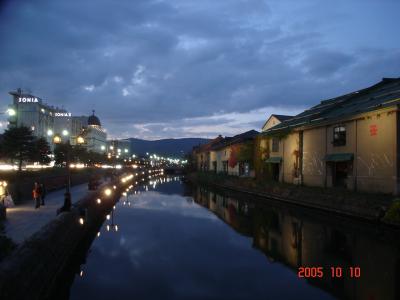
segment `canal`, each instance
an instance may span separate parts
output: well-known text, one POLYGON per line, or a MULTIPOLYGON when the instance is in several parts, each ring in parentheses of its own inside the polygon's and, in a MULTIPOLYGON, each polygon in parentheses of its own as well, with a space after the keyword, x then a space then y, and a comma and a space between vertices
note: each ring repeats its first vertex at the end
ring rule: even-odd
POLYGON ((185 184, 177 177, 160 179, 121 198, 112 214, 104 222, 79 268, 72 283, 65 295, 65 299, 231 299, 399 299, 400 262, 398 232, 376 225, 334 216, 314 210, 285 205, 226 191, 185 184))

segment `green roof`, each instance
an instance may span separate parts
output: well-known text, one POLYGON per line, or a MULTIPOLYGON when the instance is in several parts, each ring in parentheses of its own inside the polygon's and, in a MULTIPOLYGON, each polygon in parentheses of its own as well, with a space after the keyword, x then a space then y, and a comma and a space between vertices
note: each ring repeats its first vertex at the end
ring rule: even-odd
POLYGON ((264 162, 269 163, 281 163, 282 159, 282 157, 270 157, 264 162))
POLYGON ((353 153, 336 153, 334 154, 329 154, 325 156, 325 161, 328 162, 340 162, 349 161, 353 160, 353 156, 354 157, 353 153))

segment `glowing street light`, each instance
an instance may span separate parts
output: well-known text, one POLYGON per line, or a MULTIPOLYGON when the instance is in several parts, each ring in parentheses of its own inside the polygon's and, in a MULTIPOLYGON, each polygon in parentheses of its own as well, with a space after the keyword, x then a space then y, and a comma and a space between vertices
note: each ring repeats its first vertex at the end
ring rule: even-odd
POLYGON ((104 191, 104 192, 106 196, 110 196, 112 194, 112 190, 108 188, 104 191))
POLYGON ((47 132, 48 137, 49 136, 53 136, 54 132, 53 134, 53 130, 49 129, 47 132))
POLYGON ((85 143, 85 139, 81 136, 78 136, 77 139, 77 144, 84 144, 85 143))
POLYGON ((55 135, 53 138, 53 143, 56 144, 60 144, 62 142, 62 138, 58 135, 55 135))
POLYGON ((16 113, 15 109, 11 108, 10 107, 7 111, 8 115, 11 116, 15 116, 16 114, 16 113))
POLYGON ((68 136, 69 134, 68 130, 64 129, 62 132, 63 137, 64 136, 68 136))

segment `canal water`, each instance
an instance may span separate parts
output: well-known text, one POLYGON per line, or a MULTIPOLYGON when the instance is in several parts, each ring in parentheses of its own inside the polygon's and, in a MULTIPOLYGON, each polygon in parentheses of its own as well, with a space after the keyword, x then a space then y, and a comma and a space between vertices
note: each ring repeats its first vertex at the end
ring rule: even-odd
POLYGON ((374 224, 335 217, 316 211, 282 204, 219 190, 185 184, 180 178, 162 178, 121 198, 113 212, 102 226, 75 278, 69 292, 70 299, 221 299, 399 299, 400 259, 397 233, 374 224))

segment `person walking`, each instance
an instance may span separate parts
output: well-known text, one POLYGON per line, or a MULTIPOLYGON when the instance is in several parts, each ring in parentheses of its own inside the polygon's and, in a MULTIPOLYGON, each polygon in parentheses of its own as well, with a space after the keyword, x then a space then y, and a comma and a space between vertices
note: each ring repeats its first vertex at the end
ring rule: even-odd
POLYGON ((38 209, 40 206, 40 196, 39 185, 36 181, 34 184, 34 187, 32 193, 33 199, 35 202, 35 209, 38 209))
POLYGON ((45 204, 44 200, 46 195, 46 189, 43 183, 39 184, 39 192, 40 196, 41 204, 42 205, 44 206, 45 204))

